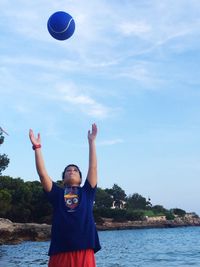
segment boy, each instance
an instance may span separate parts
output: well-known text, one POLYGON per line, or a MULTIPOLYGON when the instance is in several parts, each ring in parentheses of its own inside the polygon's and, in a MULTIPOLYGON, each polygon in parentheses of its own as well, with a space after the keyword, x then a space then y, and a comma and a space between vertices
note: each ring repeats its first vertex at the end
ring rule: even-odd
POLYGON ((89 156, 89 166, 86 180, 83 186, 81 188, 82 174, 78 167, 74 164, 68 165, 64 170, 62 176, 64 188, 58 187, 51 179, 46 171, 41 149, 41 144, 40 133, 36 138, 32 130, 29 131, 29 136, 35 152, 35 161, 38 174, 45 193, 53 208, 53 212, 51 236, 51 242, 48 255, 50 256, 48 267, 96 267, 94 253, 101 249, 93 215, 93 205, 97 183, 97 163, 95 141, 97 134, 97 128, 96 124, 92 124, 92 131, 88 130, 89 156))

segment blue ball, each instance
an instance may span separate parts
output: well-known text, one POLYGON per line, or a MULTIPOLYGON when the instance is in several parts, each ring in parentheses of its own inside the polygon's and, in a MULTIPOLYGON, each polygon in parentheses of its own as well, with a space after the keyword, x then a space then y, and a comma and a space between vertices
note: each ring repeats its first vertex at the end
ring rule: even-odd
POLYGON ((57 11, 59 12, 56 12, 49 17, 47 25, 48 30, 52 37, 58 40, 65 40, 71 37, 73 34, 75 30, 75 24, 74 20, 71 15, 68 14, 68 13, 61 11, 57 11))

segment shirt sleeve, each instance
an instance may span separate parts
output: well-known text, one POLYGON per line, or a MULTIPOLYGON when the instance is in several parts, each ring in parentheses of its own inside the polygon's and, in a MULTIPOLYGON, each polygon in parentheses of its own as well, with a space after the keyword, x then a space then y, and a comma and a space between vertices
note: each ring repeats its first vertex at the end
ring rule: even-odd
POLYGON ((62 189, 54 182, 53 182, 51 191, 49 192, 48 192, 43 189, 44 193, 46 196, 48 200, 54 207, 58 204, 59 200, 60 191, 61 193, 62 189))
POLYGON ((93 202, 95 200, 95 196, 97 187, 97 185, 93 188, 90 184, 88 180, 89 179, 86 179, 84 184, 83 187, 86 192, 87 192, 93 202))

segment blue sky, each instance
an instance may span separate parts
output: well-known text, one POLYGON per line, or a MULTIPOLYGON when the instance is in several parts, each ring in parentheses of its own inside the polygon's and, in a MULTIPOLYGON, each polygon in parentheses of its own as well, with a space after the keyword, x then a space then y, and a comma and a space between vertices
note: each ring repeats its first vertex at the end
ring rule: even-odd
POLYGON ((6 153, 12 162, 3 174, 22 178, 26 181, 38 179, 34 164, 34 156, 28 136, 29 128, 41 133, 43 150, 47 170, 54 181, 60 179, 62 171, 67 164, 72 162, 78 164, 86 177, 88 162, 87 132, 94 121, 98 126, 97 150, 98 156, 99 186, 103 188, 112 187, 115 182, 124 189, 127 195, 137 192, 145 197, 150 197, 153 204, 160 204, 167 208, 177 207, 200 214, 200 197, 199 193, 200 183, 200 77, 199 73, 200 51, 200 0, 127 0, 53 1, 39 0, 31 1, 19 0, 16 5, 7 0, 1 0, 0 6, 1 10, 0 23, 1 32, 0 39, 0 124, 9 134, 1 148, 1 153, 6 153), (66 41, 57 41, 49 35, 46 25, 50 15, 58 10, 66 11, 74 17, 76 28, 74 35, 66 41))

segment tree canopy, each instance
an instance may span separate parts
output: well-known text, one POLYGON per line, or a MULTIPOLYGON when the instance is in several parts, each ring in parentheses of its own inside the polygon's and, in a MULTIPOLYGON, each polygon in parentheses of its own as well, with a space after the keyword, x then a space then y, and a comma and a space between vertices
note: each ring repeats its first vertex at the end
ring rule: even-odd
POLYGON ((121 205, 126 198, 126 194, 124 190, 116 184, 115 183, 111 189, 105 189, 105 192, 109 194, 113 200, 114 202, 114 206, 118 208, 120 208, 121 205))
POLYGON ((147 199, 141 195, 137 193, 134 193, 133 195, 127 198, 127 201, 126 205, 128 209, 144 209, 144 210, 151 206, 151 204, 149 200, 145 200, 147 199))
MULTIPOLYGON (((47 223, 51 223, 52 209, 43 191, 42 184, 38 181, 30 181, 24 182, 24 180, 20 178, 13 178, 9 176, 0 176, 0 217, 8 218, 15 222, 28 222, 47 223)), ((169 210, 165 209, 162 205, 158 205, 152 206, 149 200, 137 193, 135 193, 127 197, 123 189, 116 184, 114 184, 112 188, 103 189, 99 187, 97 188, 94 206, 94 213, 95 219, 98 223, 104 218, 111 218, 115 221, 120 221, 120 222, 128 220, 132 221, 137 220, 141 220, 147 216, 154 216, 165 215, 167 219, 172 220, 176 214, 176 216, 184 216, 186 212, 183 210, 178 208, 169 210), (126 204, 122 207, 117 205, 113 205, 114 201, 118 201, 118 203, 125 202, 126 204)), ((61 180, 56 182, 61 186, 61 180)))
MULTIPOLYGON (((3 171, 7 168, 10 160, 9 159, 7 155, 5 154, 0 154, 0 175, 1 175, 3 171)), ((0 127, 0 144, 1 146, 4 142, 4 138, 3 133, 0 127)))

